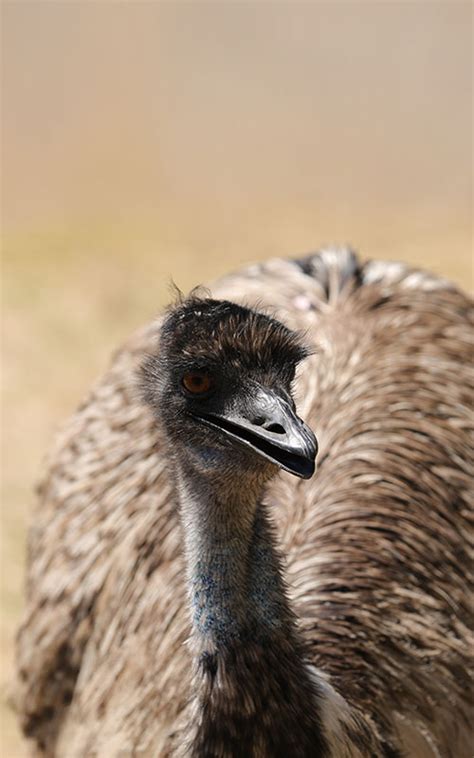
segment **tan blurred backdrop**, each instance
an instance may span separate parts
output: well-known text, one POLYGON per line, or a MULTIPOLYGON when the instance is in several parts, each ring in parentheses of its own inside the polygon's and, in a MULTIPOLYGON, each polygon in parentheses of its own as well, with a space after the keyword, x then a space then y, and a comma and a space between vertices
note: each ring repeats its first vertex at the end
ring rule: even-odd
MULTIPOLYGON (((97 0, 50 2, 20 0, 2 3, 2 216, 4 340, 3 387, 2 668, 4 704, 12 668, 12 635, 20 613, 26 523, 42 456, 55 427, 73 409, 116 345, 165 301, 170 277, 184 289, 248 261, 275 255, 299 254, 329 242, 350 242, 363 256, 401 259, 429 267, 467 287, 471 287, 472 205, 472 6, 470 2, 233 2, 116 2, 97 0)), ((2 732, 5 758, 24 756, 14 720, 2 705, 2 732)))

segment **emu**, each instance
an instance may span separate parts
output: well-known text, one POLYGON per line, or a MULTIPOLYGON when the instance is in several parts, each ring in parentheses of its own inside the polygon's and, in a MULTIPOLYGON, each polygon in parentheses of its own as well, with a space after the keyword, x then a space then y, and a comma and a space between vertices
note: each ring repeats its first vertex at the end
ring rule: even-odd
POLYGON ((443 280, 400 264, 361 262, 350 251, 329 249, 299 260, 273 260, 225 278, 213 287, 212 298, 191 296, 131 338, 60 435, 49 457, 30 534, 26 614, 18 635, 18 708, 23 728, 37 753, 50 756, 256 756, 467 758, 471 751, 470 708, 470 521, 473 376, 471 366, 472 306, 468 297, 443 280), (317 445, 313 428, 320 446, 316 476, 312 476, 317 445))

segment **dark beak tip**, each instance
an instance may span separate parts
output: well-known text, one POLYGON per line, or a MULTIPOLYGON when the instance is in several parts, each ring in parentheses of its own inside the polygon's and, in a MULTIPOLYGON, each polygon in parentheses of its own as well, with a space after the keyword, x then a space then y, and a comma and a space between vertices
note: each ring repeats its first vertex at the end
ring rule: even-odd
POLYGON ((316 463, 315 459, 311 458, 306 459, 302 460, 301 465, 295 466, 291 473, 303 479, 308 480, 315 474, 316 468, 316 463))
POLYGON ((316 439, 314 438, 314 444, 301 446, 298 451, 293 449, 293 455, 282 456, 279 461, 276 459, 277 464, 288 472, 302 479, 310 479, 315 473, 317 466, 316 460, 318 451, 316 439))

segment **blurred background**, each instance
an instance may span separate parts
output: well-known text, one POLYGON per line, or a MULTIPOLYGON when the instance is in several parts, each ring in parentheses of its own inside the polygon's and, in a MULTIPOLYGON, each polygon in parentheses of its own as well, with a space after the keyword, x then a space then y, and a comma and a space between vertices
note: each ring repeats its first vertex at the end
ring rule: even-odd
POLYGON ((383 2, 156 2, 92 0, 48 2, 2 2, 2 90, 3 406, 2 645, 2 756, 16 758, 25 755, 14 720, 5 705, 12 668, 12 637, 22 609, 26 525, 42 457, 59 422, 74 409, 92 380, 103 370, 113 349, 167 300, 171 277, 183 291, 242 264, 275 255, 301 254, 328 242, 351 243, 363 257, 401 259, 430 268, 465 287, 472 288, 472 6, 470 2, 383 2))

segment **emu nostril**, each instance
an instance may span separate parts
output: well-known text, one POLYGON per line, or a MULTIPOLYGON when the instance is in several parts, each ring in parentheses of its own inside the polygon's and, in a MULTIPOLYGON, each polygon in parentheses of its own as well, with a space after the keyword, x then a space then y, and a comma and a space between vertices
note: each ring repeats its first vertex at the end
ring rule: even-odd
POLYGON ((252 424, 255 425, 260 426, 264 424, 265 420, 265 418, 261 416, 257 417, 252 420, 252 424))
POLYGON ((273 432, 277 434, 286 434, 285 430, 280 424, 276 423, 273 423, 266 427, 267 431, 273 432))

